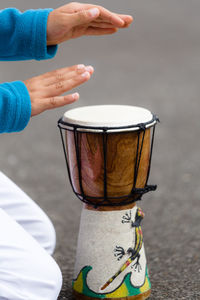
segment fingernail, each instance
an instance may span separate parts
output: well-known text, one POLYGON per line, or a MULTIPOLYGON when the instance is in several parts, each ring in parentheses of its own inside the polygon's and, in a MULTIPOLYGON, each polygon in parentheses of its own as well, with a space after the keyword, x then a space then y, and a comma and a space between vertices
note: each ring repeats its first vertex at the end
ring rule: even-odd
POLYGON ((129 15, 127 15, 128 18, 133 21, 133 16, 129 15))
POLYGON ((92 8, 91 10, 90 8, 90 13, 91 17, 95 17, 99 15, 99 9, 97 8, 92 8))
POLYGON ((72 93, 72 97, 75 101, 76 100, 79 98, 79 93, 74 93, 73 95, 72 93))
POLYGON ((94 68, 92 66, 88 66, 84 69, 90 73, 93 73, 94 72, 94 68))
POLYGON ((80 70, 85 68, 85 65, 84 64, 80 64, 77 66, 77 70, 80 70))
POLYGON ((90 73, 89 72, 85 72, 82 74, 80 75, 85 78, 86 77, 90 76, 90 73))

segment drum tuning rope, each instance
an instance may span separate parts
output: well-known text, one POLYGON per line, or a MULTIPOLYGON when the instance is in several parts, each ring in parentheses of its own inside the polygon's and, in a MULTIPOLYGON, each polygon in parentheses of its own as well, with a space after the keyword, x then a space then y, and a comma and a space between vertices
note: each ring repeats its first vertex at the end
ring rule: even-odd
POLYGON ((106 169, 107 163, 107 132, 105 129, 103 132, 103 143, 104 159, 104 200, 109 202, 109 200, 107 196, 107 167, 106 169))

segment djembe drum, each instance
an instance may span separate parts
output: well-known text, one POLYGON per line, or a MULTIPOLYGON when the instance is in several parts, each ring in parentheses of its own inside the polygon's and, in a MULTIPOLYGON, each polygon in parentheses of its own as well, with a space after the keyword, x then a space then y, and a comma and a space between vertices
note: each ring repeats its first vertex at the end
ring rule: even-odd
POLYGON ((147 184, 149 176, 151 161, 155 128, 158 119, 149 111, 140 107, 117 105, 102 105, 77 108, 66 112, 63 117, 58 123, 60 130, 69 177, 73 190, 79 199, 85 203, 82 211, 73 283, 74 299, 121 299, 148 299, 151 290, 143 242, 143 236, 141 228, 141 222, 144 216, 142 210, 136 206, 136 201, 141 199, 143 194, 156 189, 156 186, 147 184))

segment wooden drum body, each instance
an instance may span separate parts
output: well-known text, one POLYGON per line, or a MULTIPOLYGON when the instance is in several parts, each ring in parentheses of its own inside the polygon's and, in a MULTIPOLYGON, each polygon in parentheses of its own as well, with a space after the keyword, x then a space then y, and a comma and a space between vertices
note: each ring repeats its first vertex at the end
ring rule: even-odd
POLYGON ((155 190, 156 186, 147 185, 150 169, 151 159, 155 126, 158 119, 147 110, 138 107, 113 105, 77 108, 66 113, 59 123, 69 177, 74 192, 85 204, 82 211, 73 284, 75 299, 147 299, 150 294, 150 285, 143 242, 143 237, 140 223, 144 215, 136 205, 136 201, 140 199, 143 194, 151 190, 155 190))
MULTIPOLYGON (((138 171, 137 178, 135 178, 135 169, 137 145, 141 148, 143 133, 140 135, 139 144, 138 141, 138 132, 110 133, 106 134, 107 149, 106 170, 107 197, 111 199, 111 203, 116 202, 121 203, 122 199, 129 202, 135 199, 139 195, 135 194, 130 195, 133 187, 134 179, 136 188, 144 188, 146 182, 149 164, 150 144, 150 129, 147 129, 144 133, 144 139, 140 162, 140 167, 138 171)), ((75 139, 74 132, 67 130, 66 132, 68 159, 70 167, 70 174, 74 188, 76 193, 81 194, 81 189, 80 185, 82 184, 82 189, 85 196, 85 200, 91 200, 95 203, 100 203, 104 198, 105 187, 104 184, 104 149, 103 145, 105 137, 104 138, 104 133, 91 133, 77 132, 78 145, 80 154, 81 174, 82 183, 78 180, 80 179, 78 168, 77 158, 75 148, 75 139)))

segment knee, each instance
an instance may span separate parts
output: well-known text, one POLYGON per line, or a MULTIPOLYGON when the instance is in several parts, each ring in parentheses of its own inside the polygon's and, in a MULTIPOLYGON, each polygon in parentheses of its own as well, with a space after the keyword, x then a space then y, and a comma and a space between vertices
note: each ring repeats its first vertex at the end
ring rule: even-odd
POLYGON ((63 281, 62 274, 60 269, 57 263, 52 258, 51 266, 49 266, 47 270, 48 272, 48 276, 45 272, 45 280, 48 279, 49 285, 50 294, 52 298, 50 298, 50 295, 48 299, 52 299, 53 300, 57 299, 61 290, 63 281))
POLYGON ((8 261, 4 267, 4 272, 1 272, 0 299, 8 299, 25 300, 29 299, 40 300, 57 300, 62 287, 62 275, 59 267, 53 258, 32 239, 30 238, 30 243, 25 245, 25 247, 20 250, 20 245, 18 251, 13 253, 14 260, 8 261))
MULTIPOLYGON (((35 259, 33 260, 31 264, 32 266, 33 274, 35 274, 36 269, 37 271, 37 277, 33 276, 32 278, 29 286, 35 287, 34 291, 32 293, 34 296, 33 300, 34 299, 43 300, 53 300, 57 299, 60 293, 62 286, 62 280, 63 282, 61 270, 58 265, 54 259, 49 255, 45 252, 44 256, 42 253, 35 255, 35 259), (37 259, 37 264, 36 262, 37 259)), ((29 299, 29 296, 28 298, 25 299, 29 299)), ((31 296, 30 299, 32 299, 31 296)))
MULTIPOLYGON (((17 223, 0 208, 0 215, 1 225, 7 229, 0 232, 2 234, 0 235, 2 244, 6 246, 1 249, 1 262, 0 285, 0 299, 9 299, 24 300, 28 299, 41 300, 56 300, 59 294, 62 286, 62 275, 59 267, 53 258, 40 246, 38 242, 17 223)), ((52 248, 52 233, 49 239, 48 243, 52 248)))
MULTIPOLYGON (((63 282, 61 270, 58 265, 55 261, 50 255, 46 254, 46 257, 41 257, 42 261, 42 263, 39 258, 37 265, 36 263, 37 273, 37 277, 32 278, 31 282, 29 282, 29 286, 35 287, 33 291, 32 289, 31 296, 35 296, 33 298, 33 299, 44 300, 53 300, 58 299, 62 286, 62 280, 63 282)), ((28 291, 28 296, 30 292, 30 291, 28 291)), ((28 297, 24 299, 28 299, 30 298, 28 297)))

